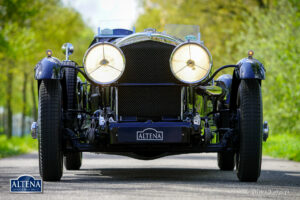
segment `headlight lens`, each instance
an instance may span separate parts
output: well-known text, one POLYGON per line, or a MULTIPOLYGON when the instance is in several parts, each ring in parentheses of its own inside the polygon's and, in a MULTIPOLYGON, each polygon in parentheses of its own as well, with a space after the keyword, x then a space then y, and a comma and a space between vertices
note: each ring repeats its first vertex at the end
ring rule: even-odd
POLYGON ((175 48, 171 56, 170 60, 170 64, 171 70, 174 76, 179 80, 185 83, 197 83, 205 79, 209 74, 211 70, 211 58, 210 54, 206 48, 201 45, 197 43, 192 43, 188 42, 190 43, 185 43, 175 48))
POLYGON ((99 84, 108 84, 112 83, 116 81, 120 78, 124 71, 125 67, 125 58, 121 50, 117 47, 112 44, 108 43, 97 43, 88 49, 85 55, 84 60, 84 68, 86 73, 90 79, 99 84))

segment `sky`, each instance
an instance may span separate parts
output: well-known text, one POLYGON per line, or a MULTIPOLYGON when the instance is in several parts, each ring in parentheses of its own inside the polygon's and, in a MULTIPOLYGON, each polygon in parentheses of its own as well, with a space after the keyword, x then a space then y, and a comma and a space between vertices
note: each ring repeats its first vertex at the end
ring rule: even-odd
POLYGON ((93 29, 96 34, 97 28, 99 25, 101 29, 108 28, 124 28, 132 30, 134 23, 139 15, 142 11, 142 9, 139 5, 140 0, 62 0, 63 4, 67 6, 70 6, 76 9, 82 16, 85 22, 93 29))

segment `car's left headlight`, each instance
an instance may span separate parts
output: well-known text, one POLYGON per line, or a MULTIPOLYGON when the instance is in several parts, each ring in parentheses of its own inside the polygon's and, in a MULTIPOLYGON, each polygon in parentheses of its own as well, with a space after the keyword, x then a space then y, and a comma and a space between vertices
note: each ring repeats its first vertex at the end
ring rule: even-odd
POLYGON ((99 84, 108 84, 112 83, 116 81, 120 78, 124 71, 125 67, 125 58, 121 49, 110 43, 97 43, 90 47, 87 51, 84 57, 84 68, 86 73, 90 79, 99 84))
POLYGON ((172 54, 170 58, 170 64, 171 70, 174 76, 179 80, 185 83, 191 84, 200 82, 206 78, 209 74, 211 70, 212 65, 212 61, 211 56, 208 50, 203 45, 196 43, 191 42, 187 42, 180 45, 174 49, 172 54))

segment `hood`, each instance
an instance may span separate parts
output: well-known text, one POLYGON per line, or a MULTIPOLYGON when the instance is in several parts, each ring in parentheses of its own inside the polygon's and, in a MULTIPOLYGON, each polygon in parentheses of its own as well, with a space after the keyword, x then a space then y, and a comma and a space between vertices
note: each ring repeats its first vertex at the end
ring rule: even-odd
POLYGON ((150 31, 140 32, 129 35, 123 38, 121 38, 113 42, 116 46, 120 47, 132 44, 132 43, 136 43, 144 41, 148 41, 150 40, 165 43, 176 46, 184 42, 184 41, 180 39, 170 35, 152 30, 150 31))

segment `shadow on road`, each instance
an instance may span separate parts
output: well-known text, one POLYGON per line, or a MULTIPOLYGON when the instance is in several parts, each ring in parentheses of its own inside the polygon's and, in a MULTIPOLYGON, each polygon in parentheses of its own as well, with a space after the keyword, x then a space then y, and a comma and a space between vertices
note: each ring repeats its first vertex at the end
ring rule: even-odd
MULTIPOLYGON (((182 184, 194 184, 198 183, 215 184, 227 184, 232 185, 238 184, 242 185, 244 184, 249 185, 249 183, 244 183, 238 181, 235 171, 223 171, 211 169, 197 169, 175 168, 115 168, 111 169, 86 169, 75 172, 75 176, 69 177, 64 177, 63 182, 78 183, 97 183, 101 182, 114 183, 118 182, 122 183, 159 182, 172 183, 176 182, 182 184)), ((260 179, 257 183, 250 183, 251 185, 270 186, 291 186, 300 187, 300 172, 278 171, 262 171, 260 179)))

